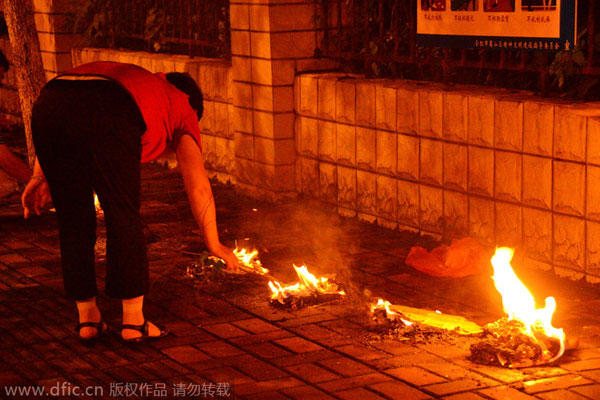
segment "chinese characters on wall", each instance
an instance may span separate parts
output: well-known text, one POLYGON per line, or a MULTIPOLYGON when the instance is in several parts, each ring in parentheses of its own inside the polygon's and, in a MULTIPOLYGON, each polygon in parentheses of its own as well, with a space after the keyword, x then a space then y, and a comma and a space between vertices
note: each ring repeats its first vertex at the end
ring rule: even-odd
POLYGON ((423 44, 443 47, 492 48, 521 49, 535 51, 544 51, 571 50, 575 42, 576 0, 417 0, 417 31, 419 42, 423 44))

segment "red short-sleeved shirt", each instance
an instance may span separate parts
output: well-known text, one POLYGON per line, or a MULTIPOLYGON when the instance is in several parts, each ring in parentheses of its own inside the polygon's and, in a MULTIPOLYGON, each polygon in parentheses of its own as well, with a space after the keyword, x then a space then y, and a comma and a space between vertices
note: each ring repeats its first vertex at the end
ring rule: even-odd
POLYGON ((132 96, 140 110, 147 128, 142 137, 142 151, 141 162, 147 162, 156 159, 173 143, 175 143, 182 134, 189 134, 201 148, 197 114, 189 104, 187 95, 176 88, 167 81, 165 75, 161 73, 154 74, 136 65, 104 61, 83 64, 58 76, 99 76, 119 82, 132 96))

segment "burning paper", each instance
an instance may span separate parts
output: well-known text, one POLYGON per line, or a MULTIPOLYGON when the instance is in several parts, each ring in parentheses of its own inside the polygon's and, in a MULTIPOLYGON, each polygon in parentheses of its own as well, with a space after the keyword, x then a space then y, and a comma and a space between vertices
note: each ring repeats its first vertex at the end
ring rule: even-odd
POLYGON ((393 322, 400 322, 407 326, 413 325, 413 323, 407 319, 403 318, 401 314, 392 310, 392 304, 388 301, 380 298, 377 303, 371 306, 371 312, 376 316, 379 312, 387 319, 393 322))
POLYGON ((483 341, 471 346, 471 360, 479 363, 506 366, 513 368, 530 366, 550 363, 561 357, 565 349, 565 336, 563 330, 553 327, 551 322, 553 314, 556 308, 556 300, 552 297, 546 298, 544 308, 536 308, 534 299, 530 292, 515 274, 510 263, 513 256, 513 250, 509 248, 498 248, 491 260, 494 271, 493 279, 496 287, 502 297, 503 307, 508 317, 484 326, 483 341))
POLYGON ((260 275, 264 275, 269 273, 269 270, 263 267, 259 259, 257 258, 258 254, 257 249, 251 252, 247 252, 246 249, 240 249, 236 248, 233 251, 239 261, 240 267, 243 271, 248 272, 256 273, 260 275))
POLYGON ((308 299, 314 300, 320 296, 343 295, 347 294, 335 283, 329 281, 327 278, 323 277, 317 279, 314 275, 310 273, 304 265, 300 267, 293 266, 299 278, 299 282, 293 285, 287 286, 283 286, 277 281, 269 281, 268 285, 272 292, 271 299, 271 303, 283 305, 290 307, 298 307, 304 305, 308 299))
MULTIPOLYGON (((216 274, 220 275, 222 280, 222 272, 230 272, 226 270, 226 264, 224 260, 205 251, 202 253, 197 253, 185 252, 191 254, 198 255, 199 259, 187 267, 186 276, 191 278, 208 277, 216 274)), ((232 251, 239 261, 240 271, 238 274, 242 274, 245 272, 249 272, 268 276, 269 270, 263 267, 258 257, 258 253, 257 249, 249 253, 246 249, 239 249, 237 248, 232 251)), ((209 281, 209 279, 204 280, 209 281)))
POLYGON ((435 311, 420 309, 404 306, 393 305, 388 301, 379 298, 377 303, 371 306, 371 311, 377 323, 379 319, 378 314, 382 314, 388 320, 392 322, 401 323, 407 326, 412 326, 415 324, 426 325, 430 327, 441 329, 448 331, 453 331, 459 334, 467 335, 481 332, 482 330, 480 326, 462 317, 448 314, 444 314, 439 311, 435 311))

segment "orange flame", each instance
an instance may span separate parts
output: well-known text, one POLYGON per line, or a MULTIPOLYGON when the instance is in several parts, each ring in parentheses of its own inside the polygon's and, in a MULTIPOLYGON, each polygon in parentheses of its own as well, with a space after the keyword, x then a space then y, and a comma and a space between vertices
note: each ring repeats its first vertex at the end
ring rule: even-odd
POLYGON ((95 210, 97 214, 99 213, 103 213, 103 211, 100 204, 97 194, 94 193, 94 202, 95 210))
POLYGON ((289 297, 296 296, 305 296, 315 294, 334 294, 345 295, 345 291, 340 291, 337 285, 329 282, 327 278, 323 277, 318 279, 308 271, 306 266, 298 267, 294 265, 293 266, 299 278, 300 282, 289 286, 282 286, 278 281, 269 281, 268 285, 272 292, 271 300, 276 300, 283 303, 283 300, 289 297))
POLYGON ((401 318, 399 313, 397 313, 391 309, 391 304, 389 301, 379 298, 376 304, 371 305, 371 313, 377 310, 383 309, 386 313, 386 317, 390 320, 394 321, 399 320, 407 326, 414 325, 411 321, 401 318))
POLYGON ((491 260, 494 272, 493 279, 496 287, 502 297, 504 311, 508 314, 509 320, 517 320, 524 324, 524 334, 528 335, 541 347, 544 352, 548 351, 544 343, 539 339, 538 335, 542 334, 550 338, 554 338, 560 341, 560 350, 549 362, 556 360, 565 352, 565 335, 563 330, 553 327, 551 322, 553 314, 556 309, 556 300, 552 297, 546 297, 545 302, 545 308, 536 309, 534 299, 530 292, 515 274, 510 263, 514 253, 513 249, 505 248, 497 248, 495 253, 491 260))
POLYGON ((247 252, 246 249, 239 249, 237 248, 233 250, 235 255, 238 259, 242 269, 248 272, 253 272, 262 275, 268 274, 269 270, 263 267, 260 261, 257 257, 258 255, 258 251, 247 252))

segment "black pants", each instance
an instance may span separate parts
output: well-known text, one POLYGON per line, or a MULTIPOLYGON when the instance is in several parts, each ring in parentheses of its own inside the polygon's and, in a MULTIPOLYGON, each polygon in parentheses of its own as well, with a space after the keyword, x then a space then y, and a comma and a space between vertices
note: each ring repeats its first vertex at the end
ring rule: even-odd
POLYGON ((147 256, 140 215, 140 176, 141 136, 146 128, 139 109, 128 92, 117 83, 106 80, 55 80, 45 86, 34 106, 32 120, 33 139, 38 159, 47 179, 58 218, 63 277, 66 296, 74 300, 83 300, 97 295, 95 272, 96 215, 93 200, 93 190, 97 193, 105 217, 107 241, 106 295, 117 298, 131 298, 146 294, 149 288, 149 276, 147 256))

